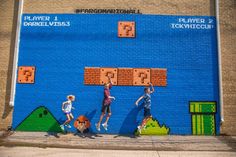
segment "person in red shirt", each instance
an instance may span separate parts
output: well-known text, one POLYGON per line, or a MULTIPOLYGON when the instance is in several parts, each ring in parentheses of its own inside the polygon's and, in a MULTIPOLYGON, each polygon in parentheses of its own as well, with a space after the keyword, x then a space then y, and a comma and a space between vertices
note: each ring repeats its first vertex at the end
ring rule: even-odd
POLYGON ((100 131, 100 125, 103 119, 103 118, 107 112, 106 120, 102 125, 107 132, 108 128, 108 122, 111 115, 111 102, 112 98, 114 101, 115 99, 116 98, 110 95, 110 90, 112 87, 112 81, 110 77, 108 77, 109 81, 109 83, 106 83, 104 86, 104 98, 103 100, 101 112, 102 112, 100 118, 99 122, 95 124, 97 130, 100 131))

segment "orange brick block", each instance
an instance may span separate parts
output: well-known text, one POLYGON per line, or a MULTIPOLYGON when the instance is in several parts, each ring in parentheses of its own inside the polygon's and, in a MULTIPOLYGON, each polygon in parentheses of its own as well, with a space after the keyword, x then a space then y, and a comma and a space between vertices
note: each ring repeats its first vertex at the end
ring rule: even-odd
POLYGON ((108 78, 110 77, 113 83, 113 85, 117 85, 117 70, 118 72, 117 68, 101 68, 100 71, 100 84, 102 85, 109 82, 108 78))
POLYGON ((89 85, 99 85, 100 83, 100 68, 97 68, 85 67, 84 72, 84 84, 89 85))
POLYGON ((140 69, 133 69, 133 85, 136 86, 144 86, 149 85, 150 81, 150 69, 144 69, 138 68, 140 69))
POLYGON ((155 68, 151 69, 151 81, 154 86, 167 86, 167 69, 166 69, 155 68))
POLYGON ((35 67, 33 66, 20 66, 18 69, 18 83, 25 84, 33 84, 35 79, 35 67))
POLYGON ((131 68, 119 68, 118 71, 118 85, 123 86, 132 86, 133 84, 133 69, 131 68))

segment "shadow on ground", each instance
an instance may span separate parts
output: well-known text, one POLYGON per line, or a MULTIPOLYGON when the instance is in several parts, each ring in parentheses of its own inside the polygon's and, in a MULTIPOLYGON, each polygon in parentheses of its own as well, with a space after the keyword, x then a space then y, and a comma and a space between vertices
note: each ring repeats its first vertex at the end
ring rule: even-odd
POLYGON ((121 136, 126 137, 134 138, 138 137, 134 135, 135 129, 136 131, 138 124, 139 126, 139 121, 137 119, 139 113, 142 109, 143 107, 144 106, 140 105, 137 107, 133 107, 127 115, 124 121, 123 122, 121 127, 119 131, 119 134, 113 137, 116 138, 121 136), (130 134, 125 134, 127 131, 127 127, 128 125, 130 129, 130 126, 132 126, 131 129, 132 133, 130 134))

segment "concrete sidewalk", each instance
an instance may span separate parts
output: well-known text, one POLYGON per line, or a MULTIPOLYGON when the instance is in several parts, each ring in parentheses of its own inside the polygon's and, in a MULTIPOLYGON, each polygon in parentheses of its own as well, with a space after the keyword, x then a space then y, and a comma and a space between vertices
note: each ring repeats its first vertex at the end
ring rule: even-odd
POLYGON ((41 147, 46 148, 44 147, 66 148, 87 149, 126 150, 144 150, 167 151, 221 151, 236 152, 236 136, 175 136, 171 135, 167 136, 143 136, 139 137, 131 136, 127 136, 96 134, 86 134, 82 135, 66 134, 53 134, 41 132, 9 132, 8 135, 3 136, 0 140, 0 146, 22 146, 41 147))
POLYGON ((3 157, 66 157, 64 156, 73 157, 234 157, 236 156, 236 152, 229 152, 223 151, 225 152, 215 151, 162 151, 158 151, 150 150, 152 151, 142 150, 139 151, 135 150, 100 150, 92 149, 94 150, 88 149, 77 149, 55 148, 48 148, 26 147, 8 147, 0 146, 0 156, 3 157))

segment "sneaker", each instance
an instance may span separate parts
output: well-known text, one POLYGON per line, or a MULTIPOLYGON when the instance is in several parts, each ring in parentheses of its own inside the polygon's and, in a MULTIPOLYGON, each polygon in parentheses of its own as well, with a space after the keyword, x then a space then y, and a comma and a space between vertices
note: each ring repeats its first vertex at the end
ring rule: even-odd
POLYGON ((64 125, 60 125, 60 127, 64 132, 65 128, 64 130, 64 125))
POLYGON ((138 131, 140 135, 141 133, 141 126, 136 127, 138 128, 138 131))
POLYGON ((70 128, 72 127, 68 124, 64 125, 68 128, 70 128))
POLYGON ((102 123, 102 125, 107 132, 108 128, 108 125, 104 123, 103 125, 102 123))
POLYGON ((100 125, 98 125, 97 123, 95 124, 97 131, 98 131, 102 130, 100 129, 100 125))

